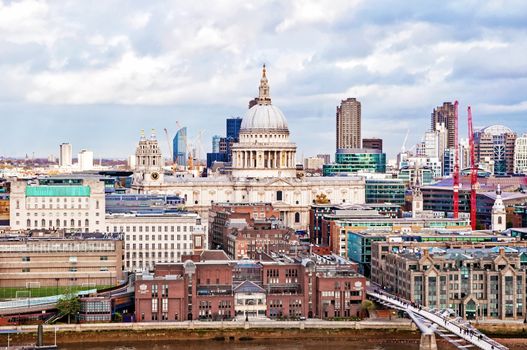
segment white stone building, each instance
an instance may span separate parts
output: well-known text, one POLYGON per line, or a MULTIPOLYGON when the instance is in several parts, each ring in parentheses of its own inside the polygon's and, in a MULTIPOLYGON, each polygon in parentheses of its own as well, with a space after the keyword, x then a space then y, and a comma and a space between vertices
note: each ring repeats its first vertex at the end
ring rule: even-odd
POLYGON ((81 171, 86 171, 93 170, 94 166, 94 162, 93 153, 94 152, 87 150, 84 149, 79 152, 78 157, 78 170, 81 171))
POLYGON ((167 213, 163 214, 106 214, 106 232, 122 232, 124 237, 124 257, 123 262, 124 270, 132 271, 153 269, 156 263, 167 263, 180 262, 183 255, 199 253, 208 246, 206 225, 196 213, 167 213))
POLYGON ((151 159, 158 154, 159 148, 155 140, 146 145, 142 136, 136 155, 137 166, 145 164, 143 168, 136 167, 133 189, 140 193, 158 193, 178 195, 186 199, 186 209, 197 211, 206 221, 210 205, 215 202, 271 202, 281 213, 281 218, 285 224, 297 229, 306 229, 309 223, 309 207, 319 195, 325 194, 332 203, 365 203, 365 180, 361 177, 298 177, 296 170, 296 145, 289 140, 289 129, 284 115, 277 107, 272 105, 269 93, 269 87, 264 66, 262 78, 260 83, 258 103, 248 110, 241 124, 240 142, 233 145, 233 164, 232 175, 216 177, 198 178, 162 176, 158 165, 146 166, 151 159))
POLYGON ((74 179, 73 183, 64 182, 57 184, 41 184, 41 180, 32 184, 22 180, 11 182, 10 205, 10 227, 15 230, 24 229, 64 229, 68 232, 100 232, 104 231, 105 207, 105 200, 104 183, 97 179, 74 179))

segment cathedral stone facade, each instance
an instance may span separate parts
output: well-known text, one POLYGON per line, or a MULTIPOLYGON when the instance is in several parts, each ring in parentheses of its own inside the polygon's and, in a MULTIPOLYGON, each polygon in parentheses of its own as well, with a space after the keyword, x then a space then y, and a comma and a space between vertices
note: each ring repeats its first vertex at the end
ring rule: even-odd
POLYGON ((290 141, 288 125, 285 117, 278 107, 272 105, 266 71, 264 66, 256 104, 249 109, 242 121, 239 142, 233 145, 232 175, 228 176, 219 176, 202 178, 163 176, 160 170, 160 160, 156 156, 159 149, 154 136, 147 140, 142 137, 136 152, 136 170, 133 187, 136 192, 174 194, 185 198, 187 208, 198 212, 203 218, 207 218, 211 204, 220 202, 243 203, 269 202, 278 210, 285 224, 296 229, 307 229, 309 222, 309 206, 316 201, 317 196, 324 195, 332 203, 365 203, 365 180, 361 177, 298 177, 296 170, 296 145, 290 141), (155 164, 151 164, 152 159, 156 159, 155 164))

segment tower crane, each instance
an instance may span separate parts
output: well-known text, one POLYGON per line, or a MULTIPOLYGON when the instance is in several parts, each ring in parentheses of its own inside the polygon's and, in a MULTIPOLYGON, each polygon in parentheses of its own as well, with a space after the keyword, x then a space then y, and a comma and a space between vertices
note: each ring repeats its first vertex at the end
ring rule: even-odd
POLYGON ((477 218, 476 220, 477 214, 476 210, 477 206, 477 195, 476 191, 477 187, 477 168, 475 160, 475 150, 474 139, 473 124, 471 108, 472 107, 468 106, 468 132, 469 140, 470 162, 470 178, 471 182, 470 205, 470 218, 472 231, 476 229, 477 218))
POLYGON ((458 129, 458 101, 456 100, 454 104, 454 141, 455 155, 453 179, 453 216, 456 220, 459 216, 459 184, 460 186, 459 179, 459 152, 458 129))

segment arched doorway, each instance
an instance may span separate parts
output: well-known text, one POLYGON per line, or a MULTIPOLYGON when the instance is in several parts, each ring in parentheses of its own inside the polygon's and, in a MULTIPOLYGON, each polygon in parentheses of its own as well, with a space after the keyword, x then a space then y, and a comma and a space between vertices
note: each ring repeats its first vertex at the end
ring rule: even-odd
POLYGON ((468 320, 472 320, 476 318, 477 305, 476 305, 475 301, 471 299, 466 303, 465 310, 465 318, 468 320))

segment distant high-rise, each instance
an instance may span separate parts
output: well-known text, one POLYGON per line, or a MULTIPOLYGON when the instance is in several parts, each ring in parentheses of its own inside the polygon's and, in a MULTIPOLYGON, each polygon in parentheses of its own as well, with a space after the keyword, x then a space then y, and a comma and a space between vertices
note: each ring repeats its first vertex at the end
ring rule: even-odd
POLYGON ((187 166, 187 128, 183 127, 178 130, 173 140, 173 162, 178 165, 183 166, 187 166))
POLYGON ((518 174, 523 173, 527 173, 527 133, 522 136, 517 138, 515 142, 514 159, 514 173, 518 174))
POLYGON ((514 171, 514 155, 515 143, 517 135, 508 127, 501 125, 493 125, 477 131, 474 134, 475 157, 481 168, 483 163, 489 162, 492 164, 491 169, 494 175, 503 175, 512 174, 514 171))
POLYGON ((60 146, 59 166, 64 167, 71 166, 72 164, 72 148, 71 144, 67 143, 62 143, 60 146))
POLYGON ((455 148, 455 108, 453 103, 449 102, 444 102, 442 106, 439 106, 434 109, 431 115, 431 131, 438 131, 441 124, 446 128, 447 132, 447 143, 446 148, 455 148))
POLYGON ((361 103, 354 98, 349 98, 340 102, 342 104, 337 108, 336 119, 336 149, 356 149, 361 148, 361 103))
POLYGON ((214 135, 212 138, 212 153, 219 153, 220 147, 220 141, 222 137, 219 135, 214 135))
POLYGON ((231 138, 237 140, 239 139, 240 128, 241 126, 242 118, 227 118, 226 121, 226 136, 228 139, 231 138))
POLYGON ((366 138, 362 140, 362 148, 369 149, 376 149, 381 151, 382 153, 383 147, 383 140, 379 138, 366 138))
POLYGON ((93 160, 93 152, 84 149, 79 152, 78 157, 78 166, 80 171, 92 170, 94 165, 93 160))
POLYGON ((317 154, 318 159, 319 158, 322 158, 324 160, 324 164, 328 164, 331 163, 331 155, 329 154, 317 154))

